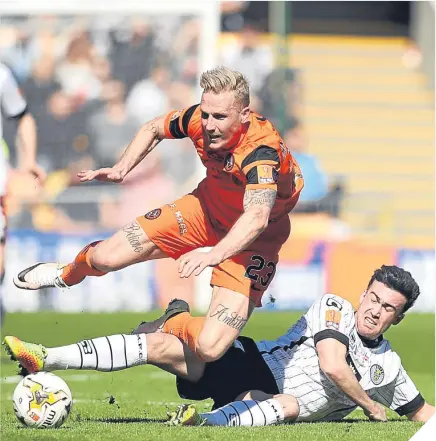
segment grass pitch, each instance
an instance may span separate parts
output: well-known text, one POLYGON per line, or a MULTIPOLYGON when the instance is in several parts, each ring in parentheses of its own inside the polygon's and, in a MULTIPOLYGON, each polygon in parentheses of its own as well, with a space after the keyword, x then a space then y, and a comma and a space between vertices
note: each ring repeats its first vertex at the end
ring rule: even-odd
MULTIPOLYGON (((221 440, 281 441, 288 438, 294 441, 323 440, 333 441, 338 440, 356 441, 367 440, 381 441, 394 439, 398 441, 407 440, 422 426, 418 423, 412 423, 389 411, 389 423, 370 423, 359 409, 341 423, 305 423, 274 427, 250 428, 172 427, 163 425, 167 410, 182 402, 175 389, 175 380, 173 376, 150 366, 142 366, 114 373, 102 373, 87 371, 56 371, 70 386, 74 401, 72 413, 64 425, 59 429, 45 430, 24 428, 16 419, 13 412, 11 398, 14 389, 20 378, 16 376, 17 366, 6 355, 2 348, 1 359, 1 440, 30 440, 34 441, 51 440, 109 440, 174 441, 183 440, 198 441, 221 440)), ((15 335, 25 340, 51 346, 66 345, 82 339, 131 331, 141 320, 158 315, 154 312, 150 314, 62 314, 50 313, 28 314, 8 314, 1 335, 15 335)), ((397 327, 392 327, 387 335, 396 351, 400 354, 403 364, 428 403, 434 404, 434 371, 435 367, 434 314, 410 315, 397 327)), ((259 312, 254 314, 243 333, 257 339, 274 338, 283 333, 302 314, 279 312, 259 312)), ((200 409, 210 410, 211 402, 205 401, 198 404, 200 409)))

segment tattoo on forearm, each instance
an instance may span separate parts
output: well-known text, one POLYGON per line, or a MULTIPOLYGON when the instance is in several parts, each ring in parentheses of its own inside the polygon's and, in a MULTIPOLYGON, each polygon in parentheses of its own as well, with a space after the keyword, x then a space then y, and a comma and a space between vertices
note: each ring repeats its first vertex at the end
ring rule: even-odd
POLYGON ((155 137, 156 136, 159 134, 158 128, 154 122, 151 122, 148 126, 147 124, 146 130, 151 131, 155 137))
POLYGON ((255 205, 266 205, 270 208, 273 208, 276 198, 276 194, 277 194, 276 190, 270 189, 256 189, 254 190, 246 190, 244 196, 243 204, 244 206, 244 210, 247 210, 250 206, 255 205))
POLYGON ((144 251, 143 247, 141 243, 141 239, 144 234, 141 227, 137 221, 134 222, 123 227, 122 231, 126 233, 126 237, 129 243, 135 252, 140 253, 144 251))
POLYGON ((213 312, 209 313, 211 318, 215 317, 219 321, 239 331, 241 331, 247 322, 247 319, 241 316, 236 312, 229 310, 231 309, 222 304, 219 304, 217 308, 213 312))

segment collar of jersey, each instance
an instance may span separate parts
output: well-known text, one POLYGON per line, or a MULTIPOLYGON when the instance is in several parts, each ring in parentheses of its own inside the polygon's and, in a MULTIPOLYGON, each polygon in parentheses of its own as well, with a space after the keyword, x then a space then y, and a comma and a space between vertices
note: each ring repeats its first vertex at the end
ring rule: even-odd
POLYGON ((368 339, 358 334, 358 335, 362 342, 365 347, 374 348, 375 348, 380 345, 384 338, 383 335, 381 335, 376 339, 374 340, 368 339))

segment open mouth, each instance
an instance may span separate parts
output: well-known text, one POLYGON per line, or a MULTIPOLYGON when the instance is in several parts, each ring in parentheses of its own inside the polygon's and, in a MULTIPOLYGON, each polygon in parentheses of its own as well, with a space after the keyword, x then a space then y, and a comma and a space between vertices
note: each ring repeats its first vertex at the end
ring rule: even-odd
POLYGON ((222 137, 219 135, 208 135, 209 137, 210 143, 215 143, 222 137))
POLYGON ((365 323, 371 327, 375 327, 377 325, 376 320, 375 322, 372 318, 368 317, 365 317, 365 323))

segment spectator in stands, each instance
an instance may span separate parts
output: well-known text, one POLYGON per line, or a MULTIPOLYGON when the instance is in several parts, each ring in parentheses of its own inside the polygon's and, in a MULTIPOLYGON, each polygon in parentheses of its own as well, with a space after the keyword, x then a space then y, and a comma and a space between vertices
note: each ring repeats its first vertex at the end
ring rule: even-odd
POLYGON ((123 82, 126 88, 126 93, 129 93, 134 84, 150 75, 150 70, 153 65, 156 54, 153 48, 154 37, 149 26, 145 20, 137 19, 133 19, 130 30, 113 30, 109 33, 111 44, 111 48, 109 56, 112 66, 113 77, 123 82))
POLYGON ((170 74, 167 68, 163 66, 155 66, 152 71, 150 77, 136 83, 128 95, 126 104, 128 112, 136 119, 138 126, 152 119, 157 115, 165 113, 168 109, 168 105, 167 90, 170 84, 170 74))
POLYGON ((31 76, 22 84, 23 91, 29 103, 29 109, 32 113, 36 114, 41 111, 44 112, 44 107, 47 100, 54 92, 61 87, 54 77, 55 69, 55 62, 53 58, 46 57, 38 60, 33 64, 31 76))
POLYGON ((121 150, 126 146, 135 135, 138 125, 128 114, 125 105, 124 97, 125 89, 124 85, 120 81, 110 80, 103 85, 102 97, 105 101, 104 107, 97 110, 95 114, 91 116, 87 124, 90 142, 94 157, 95 167, 103 167, 109 164, 116 162, 121 150))
POLYGON ((60 64, 57 68, 57 78, 61 85, 63 91, 70 96, 74 98, 76 103, 82 103, 88 100, 94 99, 99 96, 101 85, 93 70, 92 64, 93 56, 93 48, 89 38, 88 32, 84 31, 78 33, 69 43, 65 59, 60 64))
POLYGON ((300 196, 298 204, 293 211, 309 213, 318 212, 324 212, 338 218, 340 205, 343 194, 343 188, 342 183, 338 181, 330 185, 328 177, 322 169, 317 158, 314 155, 307 153, 307 140, 304 133, 304 129, 300 121, 294 118, 290 122, 290 127, 285 133, 284 140, 300 167, 305 180, 305 184, 300 196))
POLYGON ((260 33, 256 28, 254 24, 245 24, 239 36, 238 41, 224 47, 221 53, 221 60, 224 65, 242 72, 246 76, 249 81, 252 92, 257 94, 264 82, 267 76, 272 70, 274 66, 274 58, 271 46, 262 42, 260 33))
POLYGON ((282 130, 292 126, 292 120, 299 117, 299 106, 301 103, 301 90, 297 71, 290 68, 276 68, 267 76, 261 88, 257 94, 262 104, 261 109, 262 115, 272 121, 276 127, 282 130))

